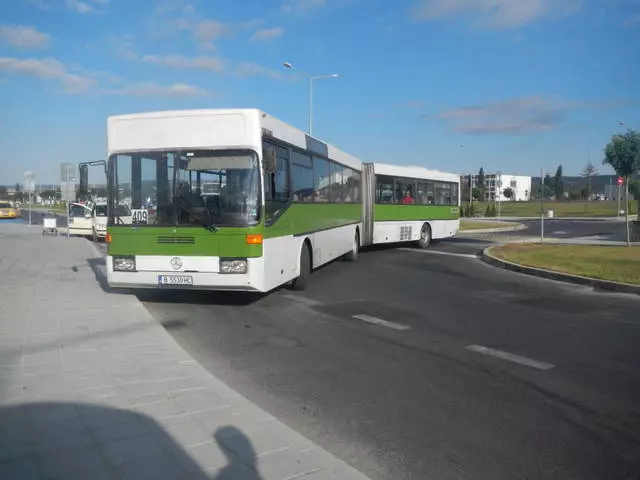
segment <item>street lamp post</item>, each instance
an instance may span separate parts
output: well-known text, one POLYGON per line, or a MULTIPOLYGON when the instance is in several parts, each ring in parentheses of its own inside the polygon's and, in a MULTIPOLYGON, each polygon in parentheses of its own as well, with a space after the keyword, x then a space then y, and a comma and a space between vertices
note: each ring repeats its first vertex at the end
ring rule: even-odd
MULTIPOLYGON (((621 188, 622 188, 620 183, 617 183, 617 208, 616 217, 620 217, 621 205, 621 188)), ((618 122, 617 120, 617 125, 623 129, 623 132, 626 125, 625 121, 620 120, 618 122)), ((625 199, 627 204, 625 207, 625 210, 628 209, 628 200, 626 196, 625 195, 625 199)))
POLYGON ((308 132, 310 136, 312 136, 313 118, 313 81, 318 79, 331 78, 336 78, 340 76, 337 74, 323 75, 313 76, 306 73, 293 66, 290 62, 286 62, 282 64, 286 68, 292 69, 303 76, 309 80, 309 90, 308 109, 309 123, 308 132))

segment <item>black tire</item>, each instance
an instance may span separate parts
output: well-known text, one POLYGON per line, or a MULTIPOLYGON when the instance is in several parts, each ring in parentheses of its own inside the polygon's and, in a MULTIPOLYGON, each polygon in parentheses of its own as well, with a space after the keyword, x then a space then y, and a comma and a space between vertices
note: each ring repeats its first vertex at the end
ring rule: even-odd
POLYGON ((430 224, 425 223, 422 227, 420 235, 420 238, 417 243, 419 248, 424 249, 428 248, 428 247, 431 242, 431 229, 429 225, 430 224))
POLYGON ((346 254, 343 257, 345 261, 354 262, 356 261, 359 255, 359 248, 360 244, 359 241, 359 234, 357 230, 356 230, 352 247, 352 250, 346 254))
POLYGON ((309 247, 305 244, 302 248, 300 258, 300 273, 298 277, 294 279, 291 283, 291 290, 301 291, 306 289, 309 282, 309 278, 311 274, 311 253, 309 247))

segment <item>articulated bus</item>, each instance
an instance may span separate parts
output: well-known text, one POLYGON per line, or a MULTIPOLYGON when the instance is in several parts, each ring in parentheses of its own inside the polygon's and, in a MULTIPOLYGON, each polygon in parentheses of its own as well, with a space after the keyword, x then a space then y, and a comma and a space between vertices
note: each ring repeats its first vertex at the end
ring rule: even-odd
POLYGON ((287 283, 294 289, 305 289, 313 269, 339 258, 355 262, 361 246, 396 241, 415 241, 425 249, 432 240, 456 235, 458 228, 459 183, 456 176, 418 168, 364 163, 346 153, 254 108, 172 111, 112 116, 107 120, 108 174, 107 279, 111 287, 142 288, 179 288, 267 292, 287 283), (123 205, 127 207, 127 218, 119 216, 123 205))

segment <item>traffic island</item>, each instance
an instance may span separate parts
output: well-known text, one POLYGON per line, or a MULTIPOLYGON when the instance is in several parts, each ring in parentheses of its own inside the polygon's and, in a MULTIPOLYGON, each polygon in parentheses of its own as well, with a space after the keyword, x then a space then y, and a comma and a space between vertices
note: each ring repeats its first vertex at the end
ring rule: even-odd
POLYGON ((460 219, 460 233, 485 233, 504 232, 520 230, 526 228, 524 225, 513 222, 491 221, 483 220, 475 220, 460 219))
POLYGON ((510 243, 486 248, 480 257, 487 263, 505 269, 549 279, 591 286, 598 289, 627 293, 640 294, 640 246, 579 245, 574 244, 510 243))

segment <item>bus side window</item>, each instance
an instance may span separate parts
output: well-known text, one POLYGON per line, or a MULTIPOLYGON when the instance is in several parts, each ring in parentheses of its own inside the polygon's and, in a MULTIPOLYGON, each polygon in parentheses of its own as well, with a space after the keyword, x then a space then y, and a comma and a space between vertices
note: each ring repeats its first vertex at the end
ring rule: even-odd
MULTIPOLYGON (((276 154, 276 171, 273 173, 265 173, 264 178, 265 190, 266 221, 274 221, 284 209, 290 200, 289 171, 289 152, 286 148, 275 146, 276 154)), ((269 145, 264 148, 275 148, 269 145)))

